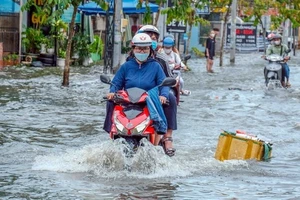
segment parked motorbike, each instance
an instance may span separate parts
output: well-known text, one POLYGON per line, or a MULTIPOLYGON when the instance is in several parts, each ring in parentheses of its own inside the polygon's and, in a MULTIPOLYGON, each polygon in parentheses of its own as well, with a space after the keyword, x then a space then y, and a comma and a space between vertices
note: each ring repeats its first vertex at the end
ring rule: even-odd
POLYGON ((282 64, 286 61, 284 60, 285 56, 292 50, 287 50, 289 51, 284 52, 283 56, 272 54, 268 56, 265 57, 265 60, 269 61, 267 65, 265 67, 264 71, 266 87, 269 89, 274 88, 282 88, 283 75, 282 74, 282 64))
MULTIPOLYGON (((149 110, 148 110, 146 102, 146 98, 148 97, 147 91, 136 87, 125 90, 120 90, 116 92, 112 100, 115 105, 113 112, 112 119, 112 127, 110 133, 110 138, 114 140, 119 138, 123 138, 127 143, 131 151, 131 152, 135 153, 140 145, 143 138, 147 139, 150 143, 154 144, 155 136, 155 130, 153 126, 153 122, 150 118, 149 110)), ((158 86, 172 86, 176 84, 176 80, 173 78, 167 78, 158 86)), ((101 82, 111 85, 113 85, 110 78, 105 75, 100 75, 101 82)), ((106 100, 108 98, 102 97, 106 100)))

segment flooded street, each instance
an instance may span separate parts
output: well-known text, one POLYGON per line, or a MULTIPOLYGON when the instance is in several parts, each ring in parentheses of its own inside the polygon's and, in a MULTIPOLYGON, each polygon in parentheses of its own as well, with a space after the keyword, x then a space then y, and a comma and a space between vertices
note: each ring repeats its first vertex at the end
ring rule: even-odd
POLYGON ((102 129, 105 113, 105 103, 101 103, 102 97, 108 90, 108 86, 100 82, 99 77, 103 70, 100 65, 89 68, 71 68, 70 88, 61 87, 62 77, 60 69, 52 68, 11 67, 0 70, 0 199, 25 199, 93 200, 104 199, 227 199, 300 199, 300 89, 300 62, 299 51, 290 61, 291 79, 292 88, 267 91, 264 86, 263 65, 267 62, 260 58, 261 53, 237 54, 235 66, 229 65, 229 54, 224 58, 225 66, 221 68, 217 59, 214 66, 215 74, 206 74, 205 59, 196 59, 187 61, 192 71, 183 74, 186 88, 192 91, 191 97, 183 96, 178 111, 178 130, 174 132, 174 146, 177 150, 175 156, 171 158, 164 155, 161 147, 145 146, 131 159, 124 157, 121 143, 111 141, 106 133, 102 129), (223 162, 218 161, 214 157, 219 135, 223 129, 234 133, 237 128, 265 138, 273 144, 272 159, 268 162, 258 162, 253 160, 243 161, 232 160, 223 162), (130 166, 131 170, 126 170, 125 165, 130 166))

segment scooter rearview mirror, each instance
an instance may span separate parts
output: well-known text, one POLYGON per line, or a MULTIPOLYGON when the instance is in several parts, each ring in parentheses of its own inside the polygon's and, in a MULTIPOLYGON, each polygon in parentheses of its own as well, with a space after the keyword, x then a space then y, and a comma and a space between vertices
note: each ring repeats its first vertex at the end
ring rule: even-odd
POLYGON ((111 79, 106 75, 101 74, 100 77, 101 82, 108 84, 111 84, 111 79))
POLYGON ((176 84, 176 79, 170 77, 166 77, 168 78, 165 78, 163 82, 162 82, 160 86, 172 86, 176 84))
POLYGON ((184 58, 185 61, 189 60, 191 57, 190 53, 189 55, 188 53, 184 58))

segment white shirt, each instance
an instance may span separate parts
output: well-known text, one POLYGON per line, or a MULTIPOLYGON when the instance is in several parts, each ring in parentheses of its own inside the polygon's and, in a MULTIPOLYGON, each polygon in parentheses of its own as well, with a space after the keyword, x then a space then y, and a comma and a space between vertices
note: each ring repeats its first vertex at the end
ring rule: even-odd
POLYGON ((172 51, 170 52, 172 53, 168 54, 165 52, 164 52, 166 56, 168 62, 171 69, 172 71, 174 68, 174 67, 179 65, 180 67, 181 65, 181 61, 180 56, 176 53, 172 51))

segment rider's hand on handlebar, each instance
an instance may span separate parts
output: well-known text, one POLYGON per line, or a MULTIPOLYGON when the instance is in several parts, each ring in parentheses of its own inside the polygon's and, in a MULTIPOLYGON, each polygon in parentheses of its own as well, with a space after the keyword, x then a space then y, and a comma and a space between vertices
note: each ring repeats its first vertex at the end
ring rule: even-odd
POLYGON ((165 104, 167 102, 167 98, 163 96, 159 96, 159 97, 161 104, 165 104))
POLYGON ((107 99, 110 100, 112 100, 115 94, 116 93, 108 93, 107 95, 107 99))
POLYGON ((285 60, 286 62, 291 58, 289 56, 285 56, 284 58, 284 62, 285 60))

